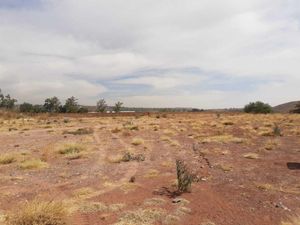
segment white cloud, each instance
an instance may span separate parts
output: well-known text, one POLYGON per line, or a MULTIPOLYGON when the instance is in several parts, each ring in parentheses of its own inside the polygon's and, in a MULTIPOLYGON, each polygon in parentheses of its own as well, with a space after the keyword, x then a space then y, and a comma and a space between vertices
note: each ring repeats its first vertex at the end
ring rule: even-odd
POLYGON ((178 105, 183 101, 186 106, 203 107, 239 106, 249 100, 264 99, 274 104, 297 99, 296 87, 300 86, 299 74, 300 68, 300 6, 298 0, 229 0, 225 1, 209 0, 196 0, 184 1, 162 0, 158 1, 148 0, 88 0, 84 1, 66 0, 43 0, 36 8, 32 5, 9 8, 0 7, 0 87, 21 100, 41 102, 44 97, 56 95, 64 98, 68 95, 76 95, 83 103, 90 104, 100 95, 112 92, 116 98, 124 99, 125 104, 148 106, 160 103, 178 105), (237 94, 233 91, 215 90, 199 90, 195 92, 188 87, 200 83, 204 83, 210 79, 217 79, 209 74, 224 75, 239 79, 245 77, 245 83, 250 78, 254 80, 280 80, 279 86, 262 84, 255 89, 241 91, 237 94), (105 86, 107 82, 117 85, 145 85, 154 89, 149 93, 141 94, 132 89, 130 96, 123 96, 123 93, 105 86), (173 89, 173 93, 179 87, 184 87, 169 101, 165 101, 167 95, 165 90, 173 89), (171 73, 150 74, 142 72, 150 70, 157 71, 172 68, 171 73), (186 75, 184 68, 198 68, 206 73, 198 72, 186 75), (153 97, 154 90, 158 94, 153 97), (281 95, 276 94, 281 91, 281 95))

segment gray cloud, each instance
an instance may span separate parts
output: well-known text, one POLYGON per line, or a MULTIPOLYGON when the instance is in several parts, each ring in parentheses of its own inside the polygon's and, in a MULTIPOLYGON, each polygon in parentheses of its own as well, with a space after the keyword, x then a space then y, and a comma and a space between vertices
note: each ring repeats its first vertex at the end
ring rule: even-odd
POLYGON ((66 0, 37 0, 17 1, 0 1, 0 87, 15 96, 21 101, 42 102, 45 97, 55 95, 65 98, 74 94, 85 104, 93 104, 98 97, 105 95, 110 103, 122 98, 126 105, 157 106, 229 107, 242 105, 248 101, 259 99, 268 101, 273 104, 299 99, 297 88, 300 84, 299 72, 300 48, 300 9, 299 1, 272 0, 229 0, 222 2, 215 0, 201 0, 181 1, 163 0, 159 1, 147 0, 88 0, 84 1, 66 0), (187 73, 186 68, 198 68, 194 71, 187 73), (225 82, 228 77, 236 82, 225 82), (234 86, 239 85, 245 87, 239 89, 234 86))

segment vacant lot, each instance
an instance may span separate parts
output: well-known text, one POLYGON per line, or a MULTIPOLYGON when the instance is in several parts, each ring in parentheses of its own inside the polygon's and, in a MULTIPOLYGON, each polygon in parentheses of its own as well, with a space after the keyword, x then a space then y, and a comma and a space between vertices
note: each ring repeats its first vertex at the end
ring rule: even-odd
POLYGON ((57 116, 38 116, 0 117, 0 220, 4 225, 7 216, 16 214, 25 201, 62 202, 68 223, 74 225, 102 224, 135 225, 163 224, 170 225, 275 225, 288 224, 289 219, 300 213, 300 170, 298 166, 300 162, 300 116, 275 114, 267 115, 184 113, 186 114, 154 114, 142 116, 91 116, 87 117, 57 116), (191 193, 176 193, 176 159, 181 159, 188 163, 190 171, 195 175, 191 193))

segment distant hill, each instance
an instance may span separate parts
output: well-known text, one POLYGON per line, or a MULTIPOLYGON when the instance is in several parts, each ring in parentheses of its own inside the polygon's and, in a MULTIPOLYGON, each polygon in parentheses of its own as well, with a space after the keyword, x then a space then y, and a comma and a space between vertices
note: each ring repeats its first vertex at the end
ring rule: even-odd
POLYGON ((292 101, 294 102, 290 102, 278 105, 278 106, 273 107, 274 112, 283 113, 288 113, 293 110, 294 110, 297 104, 300 103, 300 101, 292 101))

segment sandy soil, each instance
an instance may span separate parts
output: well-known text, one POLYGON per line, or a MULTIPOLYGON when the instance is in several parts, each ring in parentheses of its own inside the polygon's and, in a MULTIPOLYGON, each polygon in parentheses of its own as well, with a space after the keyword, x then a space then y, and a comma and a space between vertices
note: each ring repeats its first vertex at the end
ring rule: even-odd
POLYGON ((0 163, 0 216, 17 209, 19 203, 37 198, 47 200, 64 201, 70 212, 68 219, 73 225, 119 224, 147 225, 153 224, 220 225, 278 225, 290 217, 300 213, 300 168, 297 167, 300 162, 300 116, 275 114, 270 115, 223 114, 205 113, 187 113, 183 114, 155 114, 140 116, 105 117, 97 116, 43 116, 12 118, 0 118, 0 159, 4 155, 13 157, 10 163, 0 163), (176 193, 176 158, 187 162, 192 173, 197 176, 190 193, 176 193), (66 148, 67 143, 81 148, 79 154, 60 154, 61 150, 66 148), (136 156, 143 155, 145 160, 124 162, 120 159, 127 153, 136 156), (38 165, 34 164, 31 168, 24 166, 33 159, 40 160, 38 165), (273 134, 276 123, 280 132, 273 134), (88 132, 78 132, 78 128, 88 132))

